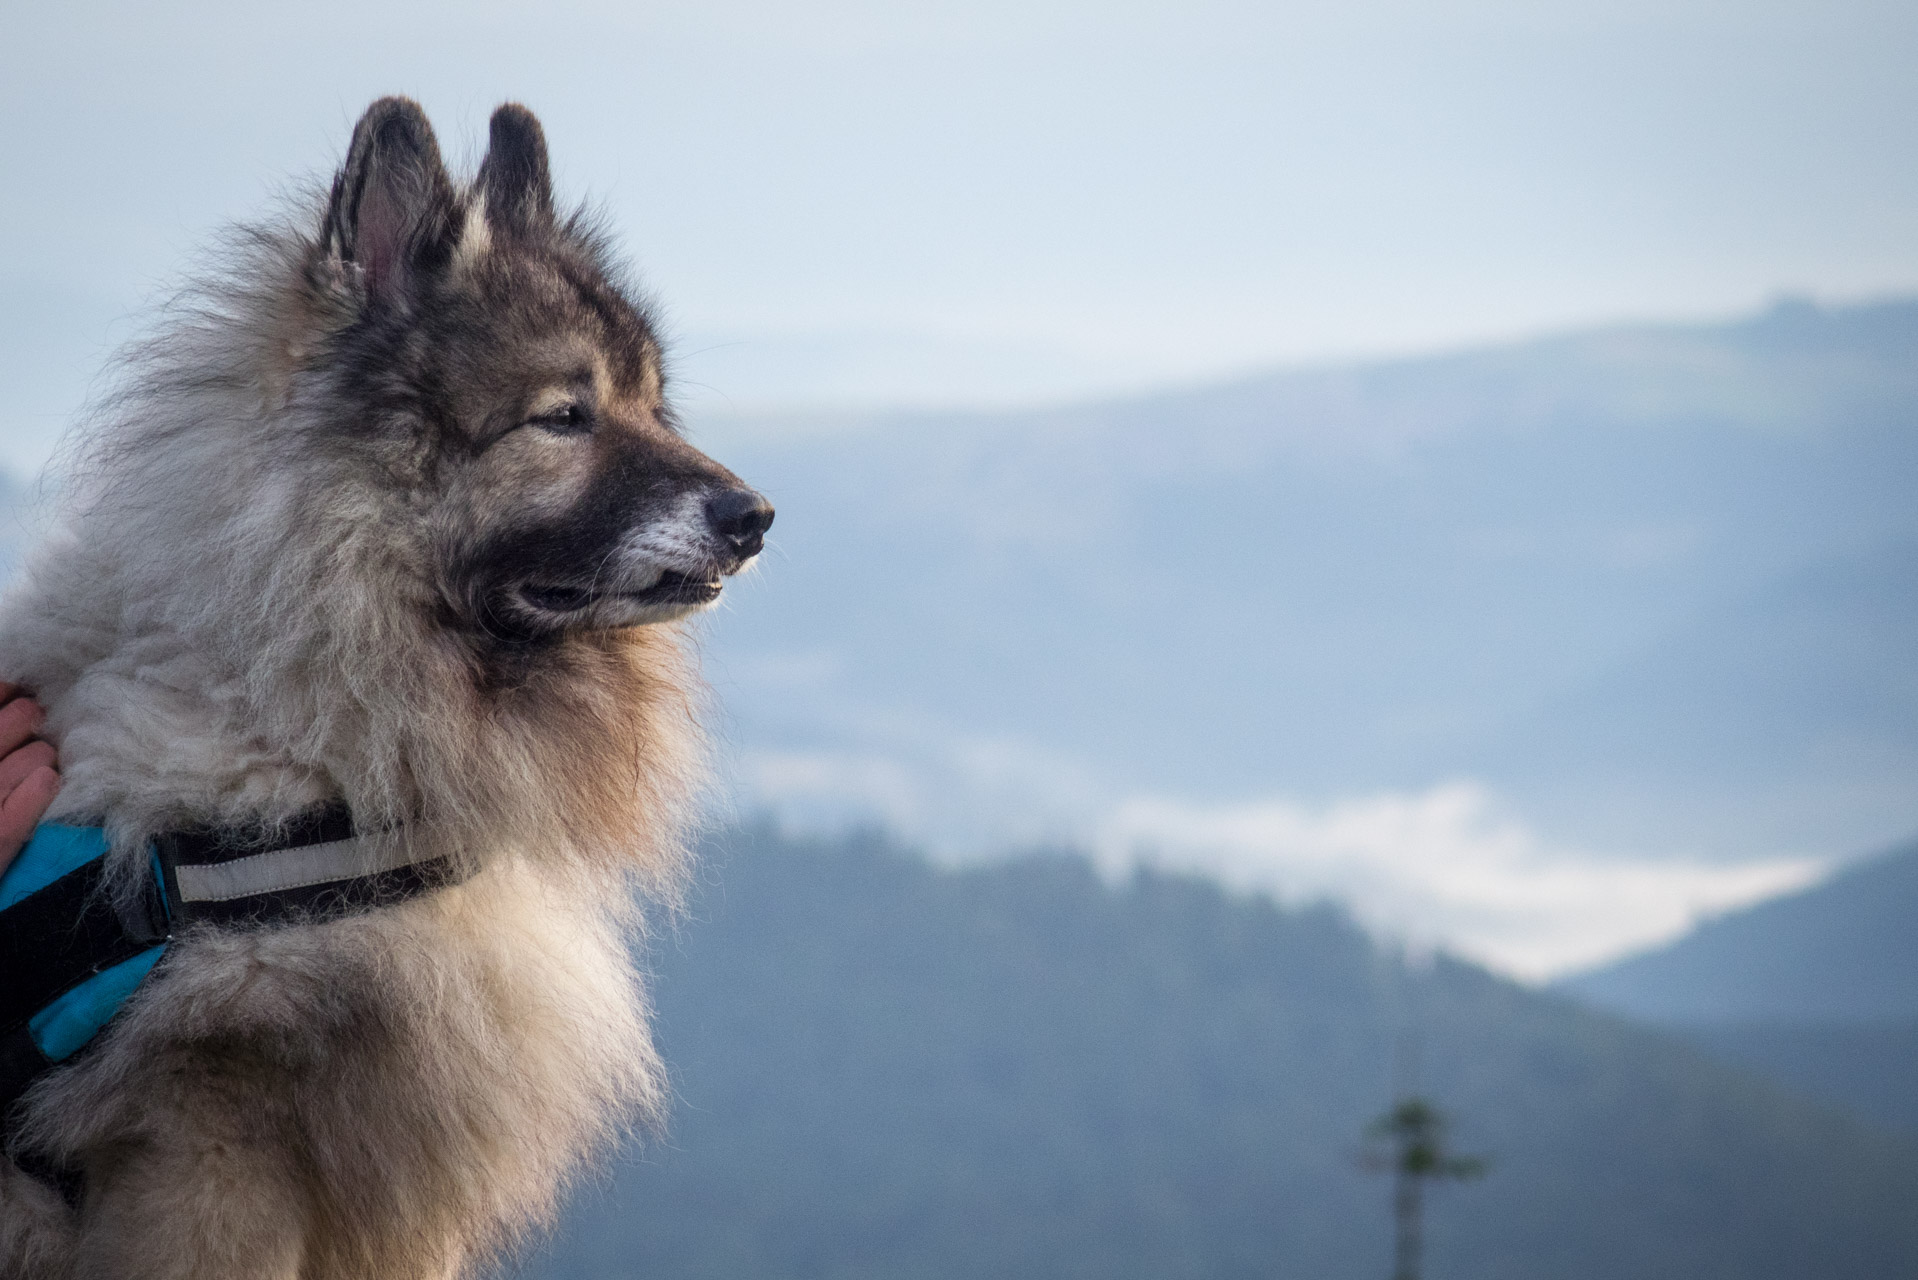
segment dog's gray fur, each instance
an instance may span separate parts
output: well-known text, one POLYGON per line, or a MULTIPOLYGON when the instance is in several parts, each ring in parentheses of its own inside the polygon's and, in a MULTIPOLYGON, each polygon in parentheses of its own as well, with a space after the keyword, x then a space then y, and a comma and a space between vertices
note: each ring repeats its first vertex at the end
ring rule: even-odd
POLYGON ((330 924, 188 932, 100 1041, 27 1095, 17 1150, 78 1172, 85 1190, 77 1213, 41 1181, 0 1160, 0 1275, 9 1280, 402 1280, 463 1275, 551 1214, 569 1176, 634 1121, 658 1118, 664 1091, 629 950, 636 887, 670 900, 701 769, 696 687, 676 624, 757 551, 764 522, 729 538, 702 516, 714 494, 757 496, 681 440, 663 397, 659 345, 586 221, 555 214, 539 125, 522 107, 501 108, 476 182, 453 182, 417 105, 387 98, 363 117, 333 188, 277 225, 239 231, 219 273, 184 296, 134 358, 126 391, 99 413, 70 477, 64 522, 36 553, 0 615, 0 674, 37 692, 66 775, 55 817, 107 824, 122 885, 138 881, 149 836, 191 821, 272 826, 328 799, 346 799, 361 824, 403 823, 407 837, 470 873, 456 886, 330 924))

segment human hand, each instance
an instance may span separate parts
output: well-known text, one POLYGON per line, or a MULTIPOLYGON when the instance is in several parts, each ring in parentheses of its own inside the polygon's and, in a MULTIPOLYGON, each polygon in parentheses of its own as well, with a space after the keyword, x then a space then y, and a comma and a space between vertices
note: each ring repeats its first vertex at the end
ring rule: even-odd
POLYGON ((0 681, 0 872, 4 872, 30 837, 60 788, 56 752, 51 744, 35 737, 45 717, 39 705, 15 686, 0 681))

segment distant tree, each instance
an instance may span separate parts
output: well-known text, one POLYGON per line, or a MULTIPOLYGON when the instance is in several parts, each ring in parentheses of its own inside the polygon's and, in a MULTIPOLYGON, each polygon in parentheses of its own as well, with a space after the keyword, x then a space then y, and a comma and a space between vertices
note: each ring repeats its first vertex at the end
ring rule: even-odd
POLYGON ((1468 1181, 1482 1176, 1489 1164, 1482 1158, 1452 1154, 1445 1146, 1446 1117, 1428 1099, 1415 1095, 1403 1097, 1367 1128, 1367 1136, 1374 1145, 1363 1160, 1367 1168, 1394 1174, 1393 1203, 1396 1232, 1392 1280, 1419 1280, 1421 1270, 1423 1189, 1432 1180, 1468 1181))

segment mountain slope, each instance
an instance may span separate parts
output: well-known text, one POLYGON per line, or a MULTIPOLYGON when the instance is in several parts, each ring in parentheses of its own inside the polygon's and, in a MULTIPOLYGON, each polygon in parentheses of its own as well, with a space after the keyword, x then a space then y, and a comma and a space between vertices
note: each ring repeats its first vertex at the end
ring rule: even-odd
POLYGON ((661 1037, 681 1095, 671 1138, 576 1207, 560 1240, 522 1263, 528 1280, 605 1280, 623 1276, 886 1277, 1375 1276, 1388 1268, 1385 1188, 1357 1168, 1361 1127, 1386 1104, 1393 1046, 1409 1017, 1421 1027, 1423 1085, 1460 1116, 1459 1143, 1496 1160, 1486 1181, 1437 1195, 1430 1216, 1433 1277, 1875 1277, 1918 1272, 1918 1146, 1883 1139, 1707 1059, 1696 1050, 1446 961, 1409 973, 1329 909, 1292 913, 1191 880, 1146 875, 1113 889, 1072 858, 1037 858, 959 873, 938 871, 874 839, 800 845, 760 830, 731 836, 690 922, 659 957, 661 1037))
POLYGON ((1863 1022, 1798 1021, 1785 1019, 1701 1024, 1687 1029, 1688 1037, 1721 1059, 1756 1071, 1804 1096, 1834 1104, 1889 1130, 1918 1135, 1918 1018, 1890 1018, 1863 1022))
POLYGON ((1918 1134, 1918 891, 1918 843, 1854 865, 1820 886, 1709 922, 1670 946, 1563 981, 1558 989, 1599 1006, 1671 1026, 1724 1060, 1764 1073, 1781 1084, 1893 1129, 1918 1134))
POLYGON ((1918 643, 1911 593, 1918 515, 1918 302, 1823 310, 1796 303, 1734 325, 1613 330, 1450 356, 1288 374, 1127 402, 1019 414, 878 416, 848 422, 784 418, 702 424, 713 445, 780 505, 775 553, 711 648, 756 796, 793 810, 815 800, 950 843, 992 847, 1017 833, 1088 829, 1120 798, 1143 793, 1225 802, 1272 794, 1322 799, 1478 777, 1575 846, 1652 853, 1836 852, 1885 842, 1918 825, 1918 700, 1904 656, 1918 643))
POLYGON ((1815 1024, 1865 1023, 1918 1017, 1918 843, 1853 866, 1817 887, 1710 921, 1672 945, 1563 982, 1563 991, 1636 1017, 1676 1025, 1765 1022, 1815 1024))

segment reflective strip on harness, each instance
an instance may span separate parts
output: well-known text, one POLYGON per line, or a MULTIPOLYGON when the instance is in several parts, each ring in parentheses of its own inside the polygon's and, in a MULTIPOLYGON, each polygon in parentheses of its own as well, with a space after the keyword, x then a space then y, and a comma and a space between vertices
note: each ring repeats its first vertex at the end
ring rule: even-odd
POLYGON ((193 828, 162 834, 154 842, 174 909, 176 930, 199 922, 259 926, 323 922, 364 910, 394 904, 447 884, 455 877, 445 858, 422 857, 401 828, 360 831, 344 803, 321 806, 276 827, 253 829, 193 828))
POLYGON ((410 866, 414 861, 403 840, 390 836, 372 835, 250 855, 221 862, 175 864, 174 875, 179 900, 184 903, 219 902, 349 880, 410 866))

